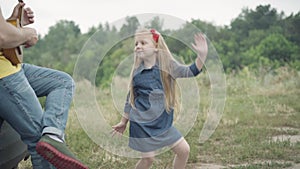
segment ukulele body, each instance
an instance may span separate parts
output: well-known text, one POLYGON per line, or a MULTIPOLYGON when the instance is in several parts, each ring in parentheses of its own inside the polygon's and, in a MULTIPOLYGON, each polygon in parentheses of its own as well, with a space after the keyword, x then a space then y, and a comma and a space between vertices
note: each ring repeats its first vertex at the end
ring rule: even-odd
MULTIPOLYGON (((18 65, 16 64, 22 63, 23 59, 23 50, 21 46, 17 46, 19 47, 4 49, 2 50, 3 54, 13 65, 18 65)), ((21 28, 21 20, 20 20, 22 16, 23 11, 24 10, 20 9, 21 13, 19 16, 19 18, 15 20, 10 20, 6 21, 8 22, 14 26, 19 28, 20 26, 21 28)))

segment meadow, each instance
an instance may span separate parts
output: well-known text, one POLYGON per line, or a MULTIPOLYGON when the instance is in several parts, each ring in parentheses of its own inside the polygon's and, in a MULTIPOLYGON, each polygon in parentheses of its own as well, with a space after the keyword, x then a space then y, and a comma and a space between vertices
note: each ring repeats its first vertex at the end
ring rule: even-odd
MULTIPOLYGON (((251 71, 246 67, 240 71, 226 74, 226 101, 224 111, 220 123, 211 137, 203 143, 199 143, 199 135, 203 127, 204 122, 209 115, 208 109, 211 103, 210 93, 211 89, 210 79, 206 73, 204 73, 195 78, 199 91, 200 98, 197 118, 193 122, 193 127, 187 132, 185 137, 191 148, 187 169, 216 169, 220 168, 241 169, 277 169, 286 168, 290 169, 299 167, 300 161, 300 81, 300 73, 288 67, 282 67, 272 71, 265 71, 262 69, 251 71)), ((92 169, 117 169, 134 168, 138 158, 132 158, 126 157, 126 148, 123 152, 123 156, 116 155, 111 151, 107 151, 107 147, 104 148, 98 143, 104 140, 110 140, 104 135, 99 141, 85 131, 85 125, 91 125, 97 122, 97 118, 89 124, 82 124, 82 114, 78 114, 76 107, 74 105, 70 111, 68 124, 66 129, 67 139, 67 143, 72 151, 86 164, 92 169)), ((112 101, 111 96, 113 95, 120 94, 120 100, 124 100, 124 93, 108 89, 104 89, 96 88, 96 102, 103 106, 101 108, 107 126, 111 126, 117 123, 121 117, 118 106, 122 101, 112 101)), ((171 151, 166 151, 158 155, 152 169, 167 169, 172 168, 172 163, 174 155, 171 151)), ((27 169, 31 168, 30 162, 26 161, 19 165, 19 169, 27 169)), ((95 128, 95 133, 100 132, 96 137, 101 137, 102 128, 95 128)), ((126 86, 126 83, 118 79, 120 85, 126 86)))

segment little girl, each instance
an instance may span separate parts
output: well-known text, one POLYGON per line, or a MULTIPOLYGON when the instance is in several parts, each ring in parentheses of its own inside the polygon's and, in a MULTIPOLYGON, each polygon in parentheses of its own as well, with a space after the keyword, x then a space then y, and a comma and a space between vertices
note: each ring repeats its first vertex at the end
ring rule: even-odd
POLYGON ((176 78, 193 77, 200 73, 207 56, 208 49, 206 40, 204 34, 198 34, 194 36, 194 41, 193 47, 197 52, 197 57, 194 63, 189 66, 180 64, 174 59, 163 38, 156 30, 141 29, 135 33, 134 63, 131 74, 130 88, 125 105, 124 111, 124 115, 121 120, 117 125, 113 126, 114 134, 119 133, 123 134, 126 128, 128 121, 130 121, 129 136, 129 147, 140 152, 143 156, 136 165, 136 169, 149 169, 154 161, 155 151, 166 146, 170 147, 176 155, 174 161, 174 169, 181 169, 185 168, 189 155, 190 147, 179 131, 173 125, 173 114, 176 103, 175 90, 176 82, 176 78))

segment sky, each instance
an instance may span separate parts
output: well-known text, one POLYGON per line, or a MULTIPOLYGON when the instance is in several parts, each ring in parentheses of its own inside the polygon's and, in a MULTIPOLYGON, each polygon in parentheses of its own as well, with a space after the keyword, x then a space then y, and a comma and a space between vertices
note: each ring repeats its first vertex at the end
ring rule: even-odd
MULTIPOLYGON (((146 13, 163 14, 178 18, 185 21, 191 21, 191 19, 198 19, 209 22, 219 26, 229 25, 231 21, 239 15, 244 7, 255 10, 256 6, 269 4, 279 12, 283 11, 287 17, 291 12, 295 14, 300 11, 300 0, 205 0, 153 0, 149 1, 135 0, 88 0, 84 1, 74 0, 24 0, 24 1, 28 7, 32 8, 35 13, 35 23, 29 26, 36 28, 39 34, 43 35, 47 33, 49 29, 49 27, 55 25, 60 20, 67 20, 74 21, 80 28, 83 33, 87 32, 92 26, 97 26, 101 23, 104 24, 107 22, 112 23, 127 16, 133 16, 146 13)), ((17 0, 0 0, 0 5, 5 18, 9 17, 14 6, 17 2, 17 0)))

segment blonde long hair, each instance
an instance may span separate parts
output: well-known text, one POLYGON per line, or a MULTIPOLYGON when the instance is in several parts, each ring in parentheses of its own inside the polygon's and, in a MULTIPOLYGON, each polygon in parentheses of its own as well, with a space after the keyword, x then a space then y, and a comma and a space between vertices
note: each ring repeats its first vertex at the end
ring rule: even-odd
MULTIPOLYGON (((158 42, 155 42, 149 29, 139 29, 138 31, 137 29, 135 36, 147 35, 148 34, 152 41, 155 45, 157 49, 157 59, 156 57, 159 66, 164 92, 165 105, 167 112, 170 112, 177 104, 176 89, 175 91, 176 85, 176 80, 171 76, 172 66, 171 62, 175 60, 165 42, 164 38, 157 32, 155 32, 159 34, 158 42)), ((131 72, 130 83, 130 102, 133 107, 134 107, 134 100, 133 85, 133 81, 134 71, 140 66, 142 62, 141 59, 134 54, 134 64, 131 72)))

